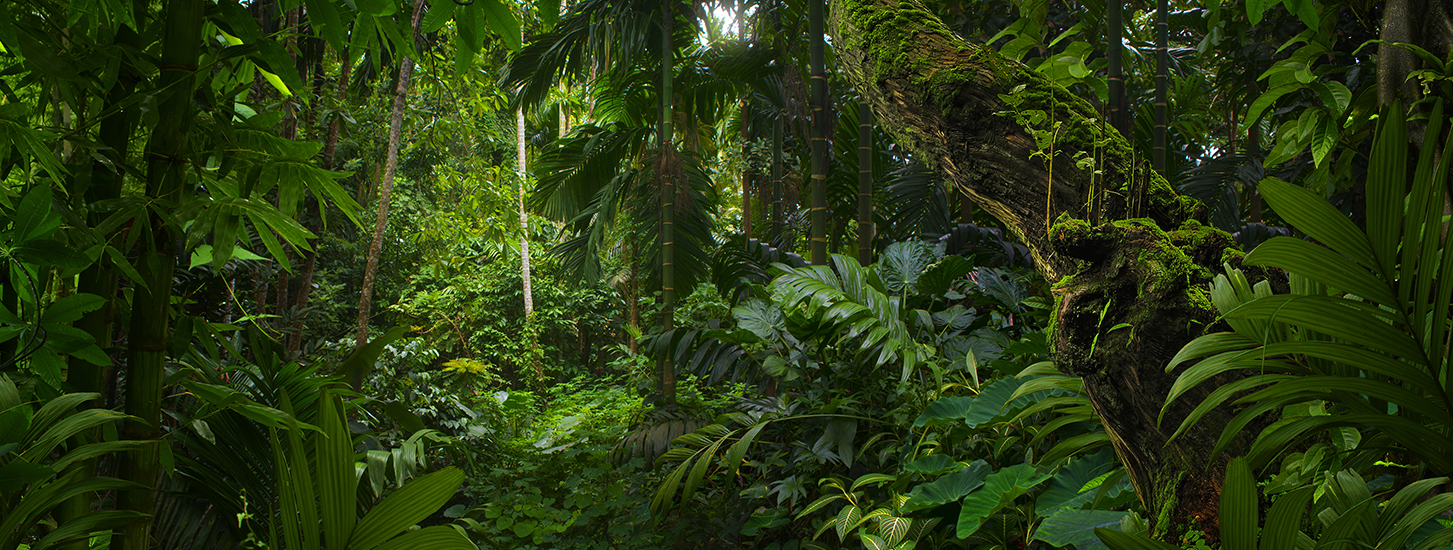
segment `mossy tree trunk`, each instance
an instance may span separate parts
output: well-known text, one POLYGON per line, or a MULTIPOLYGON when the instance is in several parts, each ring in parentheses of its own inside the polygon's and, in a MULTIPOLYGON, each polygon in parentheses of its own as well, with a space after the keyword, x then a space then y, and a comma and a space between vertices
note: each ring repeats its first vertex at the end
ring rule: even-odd
POLYGON ((1022 65, 1002 58, 991 48, 963 41, 918 3, 893 0, 834 0, 828 27, 839 61, 851 82, 871 103, 875 121, 894 136, 898 144, 934 169, 1019 236, 1031 250, 1038 270, 1054 284, 1055 306, 1051 339, 1054 358, 1061 371, 1080 376, 1143 503, 1151 510, 1159 533, 1196 516, 1203 530, 1213 533, 1224 457, 1208 455, 1228 415, 1215 412, 1173 442, 1168 437, 1204 394, 1185 396, 1156 421, 1175 375, 1164 370, 1172 355, 1215 321, 1206 286, 1225 260, 1236 253, 1231 236, 1203 225, 1206 210, 1192 199, 1179 195, 1143 161, 1136 162, 1126 141, 1109 127, 1090 104, 1022 65), (1104 175, 1077 167, 1076 159, 1094 158, 1104 175), (1037 147, 1036 136, 1053 136, 1044 151, 1037 147), (1033 123, 1036 111, 1045 115, 1043 122, 1033 123))

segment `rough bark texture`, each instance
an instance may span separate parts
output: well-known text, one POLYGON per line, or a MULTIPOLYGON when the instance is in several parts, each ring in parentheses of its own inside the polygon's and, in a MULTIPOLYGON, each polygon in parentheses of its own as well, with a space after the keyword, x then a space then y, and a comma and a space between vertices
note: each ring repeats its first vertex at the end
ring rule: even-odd
POLYGON ((1065 373, 1080 376, 1141 498, 1161 533, 1195 516, 1202 531, 1214 534, 1223 457, 1208 456, 1227 416, 1215 412, 1174 442, 1168 437, 1204 393, 1184 397, 1156 422, 1175 374, 1164 372, 1170 357, 1215 320, 1206 285, 1223 263, 1236 255, 1230 235, 1203 225, 1204 209, 1195 201, 1177 194, 1143 162, 1133 163, 1130 146, 1103 122, 1091 105, 1022 65, 1002 58, 993 49, 963 41, 915 1, 835 0, 829 24, 839 61, 851 82, 871 103, 875 120, 905 148, 1005 224, 1029 246, 1041 273, 1054 283, 1056 303, 1051 338, 1055 362, 1065 373), (1025 127, 1025 113, 1038 110, 1050 116, 1040 127, 1025 127), (1104 176, 1076 167, 1076 158, 1094 158, 1104 176), (1052 137, 1044 151, 1036 144, 1036 134, 1052 137))

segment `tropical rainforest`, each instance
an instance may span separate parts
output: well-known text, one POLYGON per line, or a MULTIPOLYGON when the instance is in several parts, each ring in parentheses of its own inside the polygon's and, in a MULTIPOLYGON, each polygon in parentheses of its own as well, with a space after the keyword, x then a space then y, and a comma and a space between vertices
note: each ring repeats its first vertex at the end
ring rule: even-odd
POLYGON ((0 8, 0 550, 585 548, 1287 550, 1453 548, 1453 256, 1446 251, 1453 206, 1453 4, 1445 0, 109 0, 8 0, 0 8))

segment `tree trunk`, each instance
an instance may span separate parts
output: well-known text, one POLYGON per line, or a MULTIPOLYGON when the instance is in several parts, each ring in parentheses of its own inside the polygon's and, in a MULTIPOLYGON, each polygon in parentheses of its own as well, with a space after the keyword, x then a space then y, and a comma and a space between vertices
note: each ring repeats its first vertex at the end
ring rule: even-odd
POLYGON ((1225 457, 1208 454, 1229 415, 1217 410, 1173 442, 1168 437, 1209 390, 1199 388, 1167 409, 1163 425, 1156 422, 1176 372, 1164 372, 1169 359, 1186 343, 1216 322, 1206 286, 1235 245, 1229 235, 1204 225, 1205 208, 1192 199, 1178 195, 1157 173, 1133 162, 1132 148, 1103 122, 1093 107, 1035 71, 1001 57, 993 49, 963 41, 920 5, 889 0, 835 0, 830 26, 839 60, 851 83, 870 100, 876 118, 914 158, 930 166, 1008 227, 1030 248, 1037 268, 1053 285, 1055 303, 1050 339, 1057 368, 1083 379, 1087 392, 1158 531, 1162 534, 1179 519, 1200 516, 1202 529, 1213 534, 1225 457), (1044 111, 1061 124, 1053 150, 1056 163, 1037 158, 1035 134, 1048 128, 1024 128, 1013 112, 1044 111), (1094 178, 1095 188, 1108 185, 1118 191, 1095 203, 1099 219, 1120 221, 1094 226, 1087 222, 1092 174, 1071 162, 1077 153, 1102 155, 1104 176, 1094 178), (1023 86, 1009 103, 1000 98, 1023 86), (1107 331, 1125 322, 1131 329, 1107 331))
MULTIPOLYGON (((310 299, 317 258, 318 246, 314 245, 305 254, 305 261, 300 275, 301 279, 294 305, 298 315, 290 330, 287 350, 296 353, 301 349, 304 329, 305 311, 310 299)), ((341 128, 341 114, 336 113, 329 122, 323 149, 323 168, 330 170, 334 169, 336 150, 341 128)), ((349 52, 346 48, 340 55, 341 63, 337 94, 340 107, 346 102, 352 64, 349 52)), ((319 210, 326 208, 322 198, 317 197, 319 210)))
MULTIPOLYGON (((520 233, 520 248, 524 320, 530 340, 531 350, 535 349, 538 344, 533 331, 527 328, 535 321, 533 315, 534 309, 532 291, 531 269, 528 228, 528 218, 525 206, 526 183, 528 179, 525 130, 523 106, 516 109, 517 155, 518 180, 519 186, 517 195, 518 217, 520 233)), ((537 385, 544 382, 543 364, 532 355, 534 373, 537 385)), ((562 124, 561 132, 565 131, 562 124)))
POLYGON ((827 237, 828 225, 828 211, 826 195, 826 182, 829 158, 827 135, 830 130, 826 125, 828 116, 827 101, 828 94, 825 67, 824 23, 823 0, 808 0, 810 68, 811 72, 811 98, 812 118, 810 129, 811 161, 812 168, 810 193, 811 201, 810 257, 813 265, 826 265, 828 257, 827 237))
POLYGON ((1124 87, 1123 62, 1123 0, 1108 0, 1107 5, 1107 42, 1108 74, 1108 107, 1110 123, 1122 136, 1129 137, 1129 126, 1124 87))
POLYGON ((1154 112, 1153 151, 1153 168, 1163 176, 1166 176, 1167 160, 1167 136, 1168 122, 1167 117, 1168 95, 1168 5, 1167 0, 1158 0, 1155 25, 1156 35, 1156 64, 1154 112))
MULTIPOLYGON (((122 63, 119 67, 116 81, 108 92, 102 112, 111 114, 101 119, 97 140, 109 150, 110 163, 92 162, 90 182, 83 188, 74 188, 85 202, 77 205, 77 211, 84 211, 83 206, 120 197, 124 181, 124 171, 112 168, 126 165, 128 145, 135 127, 133 121, 112 109, 132 94, 139 78, 132 65, 122 63)), ((77 292, 98 295, 105 300, 102 308, 86 313, 72 326, 89 334, 103 350, 111 346, 115 319, 118 278, 116 271, 103 259, 85 269, 77 279, 77 292)), ((74 392, 98 392, 103 396, 90 405, 105 409, 106 377, 107 367, 94 365, 88 361, 72 356, 68 361, 67 381, 74 392)), ((92 494, 81 494, 70 499, 56 511, 60 523, 91 514, 92 494)), ((117 31, 113 44, 134 47, 140 38, 130 27, 122 26, 117 31)), ((82 471, 85 478, 95 476, 97 459, 90 459, 74 464, 71 469, 82 471)), ((133 2, 133 17, 139 27, 145 26, 146 6, 139 2, 133 2)), ((91 212, 88 217, 93 228, 105 219, 103 213, 91 212)), ((88 541, 82 540, 64 547, 75 550, 87 550, 88 541)), ((99 442, 101 430, 91 430, 90 440, 99 442)))
MULTIPOLYGON (((674 223, 676 192, 675 178, 676 170, 673 120, 673 80, 674 50, 672 37, 674 17, 672 0, 662 0, 661 88, 659 97, 661 112, 660 158, 657 168, 657 175, 661 180, 661 198, 662 294, 663 308, 661 314, 663 331, 671 331, 674 327, 674 223)), ((674 405, 676 384, 672 354, 667 351, 660 358, 662 402, 667 406, 674 405)))
POLYGON ((873 209, 873 163, 874 145, 872 139, 872 130, 873 124, 871 108, 866 100, 859 100, 859 134, 858 159, 859 163, 858 216, 858 261, 863 267, 872 263, 872 245, 875 229, 872 213, 873 209))
MULTIPOLYGON (((367 340, 373 287, 387 221, 388 210, 397 168, 397 158, 401 135, 402 118, 414 63, 411 58, 401 57, 391 118, 384 173, 380 186, 376 220, 367 258, 361 292, 356 337, 356 346, 363 346, 367 340)), ((413 10, 411 27, 416 37, 426 0, 415 0, 413 10)), ((361 382, 356 373, 354 383, 356 388, 361 382)))
POLYGON ((772 245, 787 251, 791 251, 789 247, 784 244, 782 235, 784 222, 783 195, 783 167, 782 150, 784 145, 783 122, 779 116, 773 123, 771 176, 772 180, 771 197, 771 218, 772 232, 771 239, 772 245))
MULTIPOLYGON (((118 509, 150 514, 156 505, 154 488, 160 472, 161 418, 161 408, 171 310, 170 302, 176 258, 176 228, 152 213, 148 233, 140 239, 142 250, 136 266, 145 284, 135 284, 128 338, 125 412, 133 418, 123 423, 120 437, 131 440, 153 441, 157 444, 121 454, 120 477, 149 488, 119 492, 118 509)), ((159 101, 159 120, 146 146, 146 195, 161 204, 179 206, 182 199, 187 166, 184 160, 195 109, 193 94, 201 40, 203 8, 201 0, 168 0, 164 6, 160 71, 157 89, 165 91, 159 101)), ((150 547, 150 519, 127 525, 111 543, 120 550, 143 550, 150 547)))

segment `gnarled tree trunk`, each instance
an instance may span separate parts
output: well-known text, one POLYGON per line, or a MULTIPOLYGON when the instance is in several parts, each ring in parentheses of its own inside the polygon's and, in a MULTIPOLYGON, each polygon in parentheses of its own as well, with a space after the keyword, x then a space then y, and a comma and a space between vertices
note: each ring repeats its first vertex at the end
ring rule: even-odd
POLYGON ((1093 106, 1036 72, 998 55, 992 48, 963 41, 920 4, 895 0, 834 0, 828 25, 839 60, 853 85, 872 105, 875 121, 890 132, 898 143, 1004 223, 1029 246, 1040 272, 1053 283, 1055 306, 1051 336, 1054 358, 1061 371, 1080 377, 1160 534, 1178 520, 1197 517, 1203 530, 1213 535, 1224 457, 1209 455, 1229 415, 1214 412, 1176 440, 1168 438, 1205 392, 1180 399, 1156 422, 1175 376, 1164 369, 1178 350, 1215 321, 1206 286, 1225 260, 1239 253, 1229 235, 1204 225, 1205 209, 1192 199, 1179 195, 1144 162, 1135 162, 1128 142, 1101 120, 1093 106), (1075 158, 1095 157, 1103 175, 1076 166, 1075 158), (1045 151, 1038 149, 1036 136, 1051 138, 1045 151))

